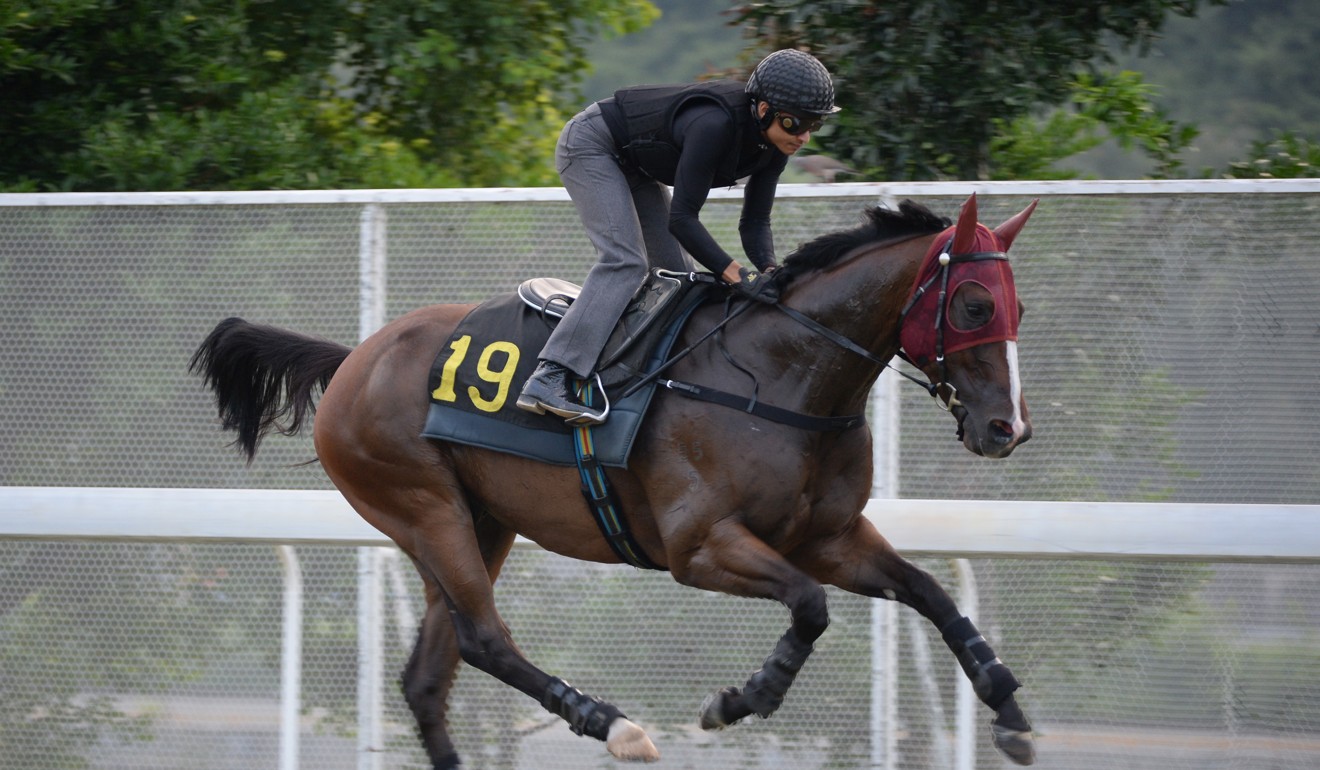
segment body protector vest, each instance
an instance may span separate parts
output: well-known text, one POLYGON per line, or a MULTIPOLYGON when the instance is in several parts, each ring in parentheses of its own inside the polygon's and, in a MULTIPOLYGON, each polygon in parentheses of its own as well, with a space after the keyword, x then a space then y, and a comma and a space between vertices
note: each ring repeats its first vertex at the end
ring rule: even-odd
POLYGON ((717 80, 685 85, 647 85, 622 89, 615 93, 612 105, 607 101, 602 104, 602 110, 619 149, 621 160, 661 183, 673 186, 681 150, 673 136, 674 119, 680 109, 696 100, 707 100, 720 104, 736 127, 734 149, 715 172, 714 187, 730 186, 761 164, 758 158, 742 157, 748 132, 757 130, 752 118, 744 82, 732 80, 717 80))

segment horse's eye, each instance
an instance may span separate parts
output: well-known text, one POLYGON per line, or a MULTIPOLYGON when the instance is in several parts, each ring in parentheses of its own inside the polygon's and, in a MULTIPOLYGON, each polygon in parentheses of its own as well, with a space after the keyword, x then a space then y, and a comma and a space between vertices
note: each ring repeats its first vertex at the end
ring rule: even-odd
POLYGON ((961 304, 951 315, 950 319, 954 327, 962 331, 972 331, 988 324, 993 318, 995 306, 993 302, 976 299, 972 299, 961 304))
POLYGON ((995 298, 987 288, 974 281, 966 281, 956 291, 950 309, 949 319, 953 327, 962 331, 972 331, 986 325, 993 320, 996 308, 995 298))

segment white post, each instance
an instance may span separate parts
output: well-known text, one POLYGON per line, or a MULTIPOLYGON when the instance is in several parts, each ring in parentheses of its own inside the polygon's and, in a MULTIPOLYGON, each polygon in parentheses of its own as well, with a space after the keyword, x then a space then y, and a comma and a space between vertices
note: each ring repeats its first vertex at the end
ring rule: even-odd
MULTIPOLYGON (((383 596, 380 549, 360 548, 358 555, 358 705, 357 770, 380 770, 382 757, 383 685, 382 612, 383 596)), ((371 203, 364 206, 360 217, 359 290, 359 340, 365 340, 384 325, 386 292, 386 211, 380 204, 371 203)))
POLYGON ((381 606, 383 602, 379 550, 375 548, 359 548, 358 553, 358 679, 357 702, 358 711, 357 770, 379 770, 382 753, 382 707, 383 701, 382 682, 383 676, 382 651, 381 606))
MULTIPOLYGON (((898 667, 898 617, 896 603, 886 600, 872 602, 871 644, 872 648, 871 720, 871 767, 883 770, 894 770, 897 766, 897 705, 899 674, 898 667)), ((872 498, 897 499, 899 483, 899 376, 886 368, 880 375, 873 390, 871 420, 874 467, 872 498)))
MULTIPOLYGON (((965 676, 958 676, 956 682, 956 769, 961 770, 974 770, 976 761, 975 753, 977 724, 976 719, 977 701, 970 680, 965 676)), ((955 559, 954 563, 960 586, 960 608, 964 616, 975 619, 978 614, 979 597, 975 577, 969 561, 965 559, 955 559)))
POLYGON ((381 205, 373 203, 365 205, 360 216, 359 261, 359 341, 364 340, 384 325, 386 292, 386 257, 387 249, 386 226, 387 222, 386 211, 381 205))
POLYGON ((293 547, 284 545, 276 547, 282 564, 284 577, 282 632, 279 770, 298 770, 300 750, 300 689, 302 658, 302 612, 303 584, 300 564, 293 547))

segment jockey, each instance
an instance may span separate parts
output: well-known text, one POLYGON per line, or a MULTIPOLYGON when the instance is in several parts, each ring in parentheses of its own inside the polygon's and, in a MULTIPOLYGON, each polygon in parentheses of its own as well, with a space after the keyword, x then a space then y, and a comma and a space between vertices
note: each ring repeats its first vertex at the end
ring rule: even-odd
POLYGON ((804 146, 828 115, 837 112, 831 75, 817 59, 799 50, 784 49, 763 58, 747 81, 717 80, 693 84, 629 87, 587 107, 567 122, 556 147, 556 168, 600 257, 583 282, 582 289, 541 350, 537 368, 522 389, 516 405, 538 414, 549 411, 575 424, 600 424, 604 410, 584 405, 570 380, 591 378, 611 332, 652 267, 687 273, 693 268, 690 257, 746 297, 773 304, 778 290, 760 274, 775 265, 770 216, 778 181, 790 157, 804 146), (712 188, 730 186, 747 177, 739 229, 743 250, 755 269, 746 268, 724 251, 701 223, 698 215, 712 188))

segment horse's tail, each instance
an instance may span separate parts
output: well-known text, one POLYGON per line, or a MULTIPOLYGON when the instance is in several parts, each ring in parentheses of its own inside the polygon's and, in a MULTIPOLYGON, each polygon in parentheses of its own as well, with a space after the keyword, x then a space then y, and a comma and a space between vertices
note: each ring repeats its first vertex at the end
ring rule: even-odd
POLYGON ((252 324, 240 318, 230 317, 219 323, 201 344, 190 360, 189 371, 201 375, 215 396, 223 429, 236 431, 238 435, 233 443, 252 461, 263 437, 274 427, 286 436, 297 433, 309 411, 314 410, 313 395, 316 388, 325 389, 336 371, 351 351, 349 347, 270 326, 252 324))

